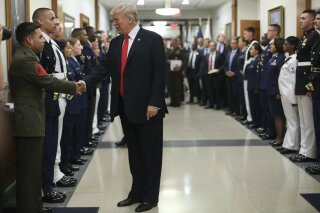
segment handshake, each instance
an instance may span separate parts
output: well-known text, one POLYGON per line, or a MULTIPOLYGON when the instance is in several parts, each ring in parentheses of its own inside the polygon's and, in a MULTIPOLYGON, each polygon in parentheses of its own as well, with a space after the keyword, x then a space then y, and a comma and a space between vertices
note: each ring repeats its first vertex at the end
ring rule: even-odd
POLYGON ((76 82, 76 93, 77 95, 81 95, 82 93, 86 91, 86 84, 83 80, 79 80, 81 81, 76 82))

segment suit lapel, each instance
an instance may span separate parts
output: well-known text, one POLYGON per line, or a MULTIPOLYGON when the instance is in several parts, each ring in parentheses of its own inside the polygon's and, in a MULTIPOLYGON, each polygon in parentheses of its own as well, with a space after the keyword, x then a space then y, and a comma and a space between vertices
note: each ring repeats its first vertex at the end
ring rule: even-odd
POLYGON ((133 55, 140 43, 142 39, 141 36, 142 38, 142 29, 141 27, 137 34, 134 41, 133 42, 128 55, 126 62, 126 64, 128 64, 133 55))

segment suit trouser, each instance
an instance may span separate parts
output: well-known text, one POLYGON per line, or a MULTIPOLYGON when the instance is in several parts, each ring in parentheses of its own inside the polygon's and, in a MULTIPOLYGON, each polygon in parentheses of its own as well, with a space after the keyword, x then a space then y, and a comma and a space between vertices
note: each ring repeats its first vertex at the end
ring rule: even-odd
POLYGON ((183 79, 182 72, 180 71, 170 71, 169 75, 168 84, 169 93, 171 100, 171 104, 176 105, 180 105, 182 101, 183 93, 183 79))
POLYGON ((292 150, 299 150, 300 148, 300 125, 298 107, 296 106, 292 106, 290 96, 285 95, 281 95, 281 101, 286 119, 286 123, 287 129, 284 139, 282 147, 292 150))
POLYGON ((66 99, 62 97, 61 96, 58 100, 59 102, 59 106, 61 113, 59 116, 58 133, 58 137, 57 150, 55 163, 54 168, 54 178, 53 182, 55 183, 62 179, 64 175, 60 170, 59 164, 61 161, 61 150, 60 146, 62 133, 64 123, 63 125, 63 122, 65 113, 66 103, 66 99))
POLYGON ((123 120, 124 128, 128 150, 130 170, 132 175, 132 187, 127 197, 143 202, 154 203, 158 203, 160 187, 160 183, 162 163, 163 135, 163 114, 159 113, 148 121, 141 123, 133 123, 129 121, 125 112, 122 98, 120 98, 119 105, 119 112, 121 120, 123 120))
POLYGON ((88 131, 87 132, 88 124, 88 109, 87 107, 85 108, 80 108, 80 112, 76 117, 76 122, 78 126, 78 131, 75 135, 75 140, 77 141, 76 146, 73 147, 73 155, 71 155, 70 160, 70 161, 74 161, 79 159, 81 156, 80 149, 87 143, 88 131))
POLYGON ((42 187, 45 194, 50 192, 52 191, 52 187, 51 185, 53 181, 54 177, 54 168, 57 150, 58 132, 58 116, 46 116, 45 125, 45 135, 43 149, 43 154, 42 175, 43 173, 42 179, 43 179, 42 183, 42 187))
POLYGON ((17 170, 16 179, 16 188, 17 210, 18 213, 35 213, 39 211, 42 207, 41 192, 41 175, 42 159, 43 145, 44 137, 15 137, 17 158, 16 166, 17 170))
POLYGON ((196 81, 198 80, 197 77, 194 76, 190 74, 190 75, 187 76, 189 86, 190 96, 190 100, 188 101, 193 102, 194 97, 198 97, 197 94, 198 90, 197 92, 197 83, 196 81))
POLYGON ((313 107, 313 113, 314 123, 315 135, 317 151, 316 156, 317 156, 317 160, 320 161, 320 100, 316 98, 314 98, 312 99, 313 107))
POLYGON ((312 100, 310 100, 310 98, 305 95, 297 95, 297 99, 299 115, 300 122, 301 136, 300 146, 301 146, 299 153, 306 156, 310 158, 316 158, 316 148, 315 135, 314 126, 313 113, 312 100))
POLYGON ((206 80, 206 76, 200 76, 201 86, 201 100, 202 104, 206 105, 208 100, 207 85, 206 80))
POLYGON ((234 76, 233 78, 228 78, 226 79, 228 95, 228 99, 229 111, 231 112, 235 112, 239 113, 239 99, 237 87, 237 80, 234 76))
POLYGON ((247 119, 250 123, 252 121, 252 117, 250 107, 248 92, 247 87, 248 89, 248 81, 246 80, 243 81, 244 85, 244 93, 245 103, 247 114, 247 119))

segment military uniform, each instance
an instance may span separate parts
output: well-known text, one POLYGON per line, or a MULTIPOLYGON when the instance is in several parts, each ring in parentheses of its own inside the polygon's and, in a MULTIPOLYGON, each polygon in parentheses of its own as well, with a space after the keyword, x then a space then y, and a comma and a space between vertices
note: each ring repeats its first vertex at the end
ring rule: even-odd
POLYGON ((76 94, 76 87, 74 82, 61 81, 48 75, 43 67, 42 67, 36 54, 29 49, 24 47, 19 47, 14 56, 9 71, 9 76, 12 98, 15 106, 13 130, 13 134, 17 147, 17 204, 18 212, 31 213, 39 211, 42 205, 41 198, 41 177, 42 155, 42 151, 45 132, 45 120, 46 116, 44 99, 45 95, 44 89, 72 94, 76 94))
POLYGON ((182 101, 183 93, 183 78, 182 71, 184 70, 186 61, 186 57, 185 52, 179 47, 175 49, 172 49, 168 57, 168 60, 180 60, 182 61, 182 65, 181 69, 177 71, 173 70, 170 70, 169 74, 168 83, 168 88, 171 101, 170 105, 173 106, 180 106, 182 101))
POLYGON ((256 56, 255 58, 252 58, 251 62, 246 67, 245 76, 244 76, 247 80, 248 84, 247 89, 248 93, 249 101, 252 117, 252 121, 255 126, 258 127, 261 125, 260 117, 260 113, 259 92, 259 74, 262 67, 262 64, 260 56, 256 56))
POLYGON ((317 154, 316 154, 318 162, 320 162, 320 110, 320 37, 318 34, 318 38, 317 41, 314 45, 311 52, 311 63, 312 65, 311 70, 311 74, 310 78, 311 88, 309 87, 312 93, 313 111, 314 124, 315 132, 316 144, 317 150, 317 154))
POLYGON ((246 48, 245 49, 241 51, 238 58, 237 59, 236 77, 237 79, 237 86, 239 93, 239 98, 240 110, 239 108, 240 115, 240 119, 245 118, 246 116, 246 110, 244 94, 244 85, 243 70, 245 58, 246 48))
MULTIPOLYGON (((318 38, 318 34, 313 27, 311 30, 305 32, 299 43, 297 47, 297 64, 296 77, 295 94, 297 95, 297 99, 299 114, 301 130, 301 139, 300 143, 301 147, 299 153, 303 156, 314 159, 316 158, 316 148, 314 126, 313 113, 312 100, 306 95, 309 91, 306 86, 309 82, 309 79, 311 71, 311 59, 310 55, 312 47, 315 43, 318 38)), ((301 162, 301 157, 293 156, 290 160, 297 161, 301 162)))
POLYGON ((270 137, 272 137, 276 135, 275 130, 274 120, 271 116, 269 107, 268 102, 267 86, 266 83, 267 67, 268 61, 272 58, 271 45, 273 41, 271 41, 267 46, 265 50, 262 53, 261 57, 263 66, 261 70, 259 75, 260 79, 259 90, 260 105, 261 109, 261 121, 262 127, 265 133, 270 137))
POLYGON ((298 62, 296 74, 296 81, 295 94, 297 95, 299 114, 301 126, 301 133, 305 132, 310 134, 301 136, 301 146, 300 153, 308 157, 312 158, 316 158, 316 148, 315 139, 314 124, 312 112, 313 112, 312 101, 305 95, 308 91, 306 85, 308 84, 311 71, 311 59, 310 54, 312 47, 315 43, 319 36, 314 28, 309 31, 305 32, 297 48, 297 58, 298 62), (304 117, 306 119, 303 121, 300 119, 304 117), (304 126, 307 129, 303 129, 304 126))
MULTIPOLYGON (((249 102, 248 87, 248 82, 245 76, 244 77, 244 95, 246 108, 247 114, 247 118, 246 120, 250 123, 252 122, 252 118, 250 106, 249 102)), ((253 44, 258 42, 255 40, 251 41, 251 42, 246 50, 243 70, 245 73, 246 67, 249 63, 250 65, 251 58, 250 54, 250 50, 253 44)))

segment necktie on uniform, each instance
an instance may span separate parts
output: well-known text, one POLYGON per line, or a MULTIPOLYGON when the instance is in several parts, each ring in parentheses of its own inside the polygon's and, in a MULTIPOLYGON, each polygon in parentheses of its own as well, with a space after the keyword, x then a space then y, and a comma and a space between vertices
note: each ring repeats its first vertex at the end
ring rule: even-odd
POLYGON ((231 70, 233 60, 235 53, 235 52, 233 49, 230 55, 229 62, 229 70, 231 70))
POLYGON ((129 40, 129 36, 127 35, 125 35, 125 37, 122 48, 121 57, 121 66, 120 83, 120 94, 123 98, 124 96, 124 86, 123 81, 124 73, 127 57, 128 48, 129 40))

